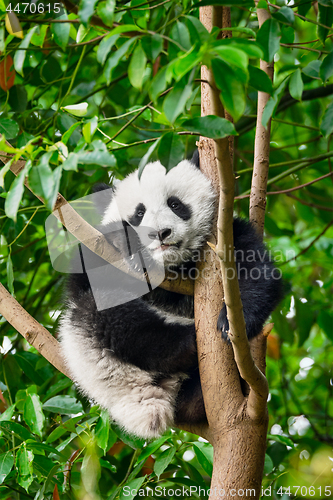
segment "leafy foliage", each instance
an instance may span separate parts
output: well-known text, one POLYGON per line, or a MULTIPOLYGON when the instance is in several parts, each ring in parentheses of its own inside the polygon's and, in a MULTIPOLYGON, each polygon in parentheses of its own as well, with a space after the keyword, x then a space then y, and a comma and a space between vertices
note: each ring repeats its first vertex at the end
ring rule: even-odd
MULTIPOLYGON (((0 170, 1 282, 36 319, 56 335, 62 301, 63 276, 52 268, 47 252, 44 224, 59 191, 70 201, 90 193, 93 183, 123 177, 135 167, 157 157, 169 168, 192 153, 198 135, 217 138, 237 132, 235 139, 234 169, 237 174, 237 213, 247 216, 252 167, 257 90, 271 94, 264 116, 265 123, 273 115, 269 187, 274 192, 300 187, 294 192, 267 195, 266 236, 286 280, 287 294, 280 308, 273 314, 274 332, 268 339, 268 365, 270 426, 265 469, 265 498, 282 498, 280 487, 304 486, 307 497, 327 498, 333 490, 331 471, 333 410, 331 369, 333 358, 332 311, 331 307, 333 232, 331 216, 332 177, 301 187, 331 171, 333 120, 333 90, 332 1, 320 0, 317 7, 306 0, 287 5, 279 0, 273 5, 261 0, 258 7, 271 10, 272 16, 259 30, 254 1, 222 0, 213 3, 231 6, 233 39, 220 38, 218 29, 209 34, 198 19, 198 6, 209 5, 211 1, 89 1, 73 2, 71 11, 54 2, 52 12, 31 9, 43 3, 31 1, 25 13, 18 2, 11 2, 12 12, 5 11, 10 2, 0 1, 0 149, 27 160, 24 171, 16 179, 7 165, 0 170), (236 124, 213 117, 200 118, 200 65, 212 67, 223 104, 236 124), (259 69, 259 58, 275 62, 274 86, 259 69), (40 201, 23 187, 26 175, 33 191, 45 201, 40 201)), ((53 368, 2 318, 0 322, 1 342, 0 391, 0 498, 50 498, 134 498, 136 490, 150 488, 162 498, 177 498, 176 488, 191 489, 191 498, 201 498, 209 486, 212 467, 212 446, 183 431, 171 431, 153 443, 145 443, 111 425, 105 412, 89 404, 67 378, 53 368)))

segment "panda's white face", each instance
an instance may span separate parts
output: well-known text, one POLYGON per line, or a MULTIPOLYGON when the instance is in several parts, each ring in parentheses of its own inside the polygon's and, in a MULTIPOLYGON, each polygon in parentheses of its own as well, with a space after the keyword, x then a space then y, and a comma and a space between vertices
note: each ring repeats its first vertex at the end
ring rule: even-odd
POLYGON ((147 238, 144 245, 152 258, 159 262, 163 259, 165 267, 179 264, 191 259, 194 251, 201 248, 209 235, 214 207, 215 196, 209 181, 191 161, 184 160, 168 172, 159 162, 150 163, 146 166, 140 180, 136 170, 117 185, 115 193, 109 206, 106 210, 102 221, 103 225, 122 220, 126 221, 134 228, 147 228, 147 238))

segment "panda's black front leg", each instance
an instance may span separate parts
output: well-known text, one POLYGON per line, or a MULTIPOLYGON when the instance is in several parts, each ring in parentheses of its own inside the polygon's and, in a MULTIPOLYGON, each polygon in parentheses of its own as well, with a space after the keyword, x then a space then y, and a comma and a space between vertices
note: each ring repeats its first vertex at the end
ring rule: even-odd
MULTIPOLYGON (((239 284, 247 335, 249 340, 259 334, 266 320, 282 298, 283 295, 281 273, 274 265, 271 260, 269 252, 262 242, 260 237, 252 225, 248 222, 241 219, 235 218, 233 222, 236 271, 239 284)), ((217 327, 222 333, 223 339, 228 339, 229 324, 227 316, 226 306, 224 305, 220 313, 218 320, 217 327)))
POLYGON ((227 316, 227 314, 226 305, 224 304, 222 309, 221 310, 218 318, 217 327, 218 330, 221 330, 222 338, 225 340, 229 340, 228 338, 229 326, 229 322, 227 316))

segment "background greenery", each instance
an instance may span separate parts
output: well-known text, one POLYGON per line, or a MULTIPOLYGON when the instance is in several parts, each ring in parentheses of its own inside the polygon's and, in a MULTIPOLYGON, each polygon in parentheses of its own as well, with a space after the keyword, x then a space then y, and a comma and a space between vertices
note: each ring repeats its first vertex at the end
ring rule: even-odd
MULTIPOLYGON (((46 244, 44 224, 59 189, 68 201, 87 195, 96 181, 109 182, 112 177, 120 179, 147 160, 158 158, 169 168, 193 152, 199 134, 215 138, 235 131, 228 121, 200 118, 200 64, 211 65, 224 105, 234 118, 236 128, 234 163, 238 196, 249 193, 253 156, 257 90, 267 90, 272 96, 266 109, 264 121, 273 113, 271 145, 269 191, 280 191, 305 184, 332 171, 330 141, 333 130, 333 91, 332 0, 267 3, 261 0, 259 6, 270 10, 273 16, 259 31, 255 5, 251 0, 215 1, 219 4, 231 5, 233 40, 222 41, 215 30, 210 35, 198 20, 198 6, 211 2, 141 0, 64 2, 60 11, 34 13, 40 2, 30 2, 25 13, 11 1, 12 14, 5 13, 10 2, 0 0, 0 132, 13 145, 11 152, 28 160, 23 174, 16 178, 5 166, 0 171, 0 279, 25 309, 56 336, 65 276, 52 269, 46 244), (275 61, 274 87, 258 69, 260 57, 275 61), (34 191, 45 199, 44 205, 23 186, 26 174, 34 191)), ((134 498, 121 489, 126 484, 146 495, 144 488, 167 487, 167 493, 149 492, 153 498, 177 498, 170 488, 196 486, 208 490, 212 468, 212 447, 188 432, 173 430, 150 444, 125 435, 108 421, 108 416, 83 398, 69 380, 46 361, 2 318, 0 318, 1 348, 0 387, 0 499, 80 498, 89 499, 134 498)), ((268 341, 267 374, 270 386, 270 421, 264 480, 265 498, 328 498, 333 491, 333 389, 332 256, 333 246, 332 207, 332 176, 293 192, 267 196, 266 240, 275 253, 287 284, 286 299, 273 315, 275 327, 268 341)), ((248 216, 248 198, 237 199, 234 209, 243 216, 248 216)), ((204 498, 203 489, 200 495, 191 490, 191 498, 204 498)), ((2 139, 0 149, 7 149, 2 139)))

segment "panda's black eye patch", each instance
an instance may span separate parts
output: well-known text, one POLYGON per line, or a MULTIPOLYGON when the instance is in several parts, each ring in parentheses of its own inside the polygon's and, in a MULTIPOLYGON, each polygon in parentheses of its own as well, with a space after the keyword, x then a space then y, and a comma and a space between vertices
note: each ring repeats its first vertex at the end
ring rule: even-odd
POLYGON ((136 208, 134 213, 128 220, 129 223, 133 226, 139 226, 145 214, 146 210, 146 209, 144 205, 145 204, 139 203, 136 208))
POLYGON ((190 207, 183 203, 180 199, 175 196, 172 196, 168 198, 167 203, 170 209, 178 216, 185 221, 189 220, 191 217, 192 213, 190 207))

